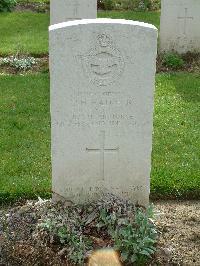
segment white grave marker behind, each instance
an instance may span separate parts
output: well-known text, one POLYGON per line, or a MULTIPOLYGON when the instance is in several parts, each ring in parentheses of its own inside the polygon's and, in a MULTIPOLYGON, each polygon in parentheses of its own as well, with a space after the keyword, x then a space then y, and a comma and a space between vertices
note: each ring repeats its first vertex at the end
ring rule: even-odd
POLYGON ((72 20, 89 19, 95 19, 97 16, 97 0, 51 0, 50 3, 50 23, 51 25, 63 22, 72 20))
POLYGON ((148 205, 151 161, 153 113, 153 103, 155 68, 157 45, 157 29, 151 25, 132 21, 103 19, 68 22, 55 25, 50 27, 50 58, 51 80, 51 105, 52 141, 53 192, 56 199, 61 197, 73 202, 83 202, 97 198, 104 192, 110 192, 144 205, 148 205))
POLYGON ((200 0, 162 0, 161 16, 160 35, 160 50, 163 52, 171 51, 173 50, 179 53, 185 53, 189 51, 192 52, 200 52, 200 0))

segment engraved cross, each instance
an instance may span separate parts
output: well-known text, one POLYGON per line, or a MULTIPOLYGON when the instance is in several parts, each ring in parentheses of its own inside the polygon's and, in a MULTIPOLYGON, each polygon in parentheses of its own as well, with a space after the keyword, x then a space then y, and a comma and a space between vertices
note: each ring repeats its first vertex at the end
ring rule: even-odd
POLYGON ((188 14, 188 8, 185 8, 185 15, 182 17, 178 17, 178 19, 183 19, 184 21, 184 27, 183 34, 186 35, 186 31, 187 19, 193 19, 193 17, 189 17, 188 14))
POLYGON ((80 5, 80 3, 76 0, 75 0, 73 6, 74 6, 73 15, 75 17, 76 17, 78 13, 78 9, 80 5))
POLYGON ((100 148, 86 148, 86 151, 89 152, 100 152, 100 165, 101 179, 104 180, 105 180, 105 153, 113 152, 117 152, 119 151, 119 147, 115 148, 105 148, 105 131, 101 131, 100 134, 101 141, 100 144, 100 148))

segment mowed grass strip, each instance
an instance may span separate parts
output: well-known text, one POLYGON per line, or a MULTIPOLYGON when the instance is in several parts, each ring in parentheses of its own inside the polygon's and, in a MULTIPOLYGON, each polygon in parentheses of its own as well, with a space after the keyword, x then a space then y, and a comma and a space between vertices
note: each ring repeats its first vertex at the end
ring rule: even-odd
POLYGON ((160 27, 160 12, 152 11, 145 12, 129 11, 100 11, 102 12, 98 12, 98 17, 101 18, 105 18, 120 19, 133 20, 147 23, 152 24, 158 28, 160 27))
MULTIPOLYGON (((49 78, 47 74, 37 74, 39 75, 16 76, 0 76, 0 116, 1 120, 0 135, 0 202, 15 200, 21 197, 28 198, 50 195, 51 187, 50 139, 49 87, 49 78)), ((199 138, 200 128, 200 110, 199 106, 200 100, 200 80, 198 75, 183 73, 177 74, 158 74, 155 99, 154 130, 151 182, 151 194, 153 198, 199 198, 200 192, 200 162, 199 158, 200 144, 199 138)))
POLYGON ((0 202, 15 200, 21 197, 26 198, 32 198, 40 195, 45 196, 50 195, 51 183, 50 148, 50 125, 49 102, 49 79, 47 74, 40 74, 33 76, 0 76, 0 90, 1 94, 0 101, 0 155, 0 202))
MULTIPOLYGON (((4 56, 18 53, 25 54, 30 54, 34 56, 41 56, 48 53, 48 34, 49 18, 49 14, 41 14, 29 12, 15 12, 11 13, 0 13, 0 39, 1 43, 0 48, 0 56, 4 56)), ((98 15, 100 17, 105 17, 117 19, 117 18, 124 19, 137 20, 146 22, 154 24, 155 26, 159 26, 159 18, 160 14, 157 12, 139 12, 127 11, 123 12, 115 11, 110 11, 106 12, 99 12, 98 15)))
POLYGON ((29 12, 14 12, 12 13, 0 13, 0 38, 1 42, 0 49, 0 56, 2 56, 19 53, 24 54, 31 54, 36 56, 40 56, 48 53, 48 36, 49 14, 41 14, 29 12))
POLYGON ((198 74, 178 73, 176 74, 159 74, 157 77, 157 81, 155 101, 154 128, 154 134, 152 164, 151 194, 155 197, 168 198, 172 198, 176 197, 181 198, 200 198, 200 80, 198 74))

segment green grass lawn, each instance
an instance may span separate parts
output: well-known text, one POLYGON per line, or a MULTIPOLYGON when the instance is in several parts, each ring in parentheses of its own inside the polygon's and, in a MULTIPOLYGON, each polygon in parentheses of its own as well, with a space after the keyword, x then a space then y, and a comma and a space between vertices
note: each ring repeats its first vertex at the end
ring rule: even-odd
POLYGON ((1 156, 0 163, 0 202, 3 200, 10 200, 22 197, 33 197, 37 195, 46 195, 50 192, 51 182, 50 178, 51 174, 50 168, 50 128, 49 105, 49 79, 47 73, 33 76, 8 76, 0 77, 0 89, 1 93, 0 102, 0 116, 1 124, 0 152, 1 156))
POLYGON ((51 1, 49 0, 17 0, 17 3, 26 3, 24 4, 29 3, 48 3, 51 1))
POLYGON ((34 55, 40 55, 48 53, 48 36, 49 14, 40 14, 28 12, 24 12, 22 13, 0 13, 0 38, 1 42, 0 49, 0 55, 5 55, 18 53, 26 53, 34 55))
POLYGON ((104 17, 108 18, 119 19, 134 20, 148 23, 152 24, 158 28, 159 28, 160 22, 160 12, 145 12, 127 11, 102 11, 104 12, 99 12, 98 15, 99 18, 104 18, 104 17))
POLYGON ((199 74, 178 73, 176 74, 161 74, 157 75, 157 82, 155 102, 154 127, 153 157, 153 161, 151 185, 151 192, 153 196, 170 197, 176 195, 177 197, 192 198, 200 198, 200 112, 200 83, 199 74))
MULTIPOLYGON (((13 200, 21 197, 28 198, 40 195, 45 196, 50 195, 51 185, 50 142, 49 86, 49 79, 48 74, 36 74, 38 75, 16 76, 0 76, 0 89, 1 93, 0 102, 1 135, 0 142, 0 201, 3 202, 13 200)), ((200 79, 196 74, 179 73, 177 74, 161 74, 157 75, 157 81, 155 103, 154 128, 154 141, 153 148, 151 190, 153 198, 157 197, 164 198, 168 197, 197 198, 200 194, 200 162, 199 158, 200 144, 199 138, 200 128, 200 110, 199 106, 200 98, 200 79)))
MULTIPOLYGON (((0 13, 0 38, 1 42, 0 49, 0 56, 6 56, 4 55, 19 53, 17 52, 31 54, 37 56, 48 53, 48 32, 49 18, 49 14, 42 14, 27 12, 20 13, 0 13)), ((120 18, 143 21, 146 22, 151 23, 158 27, 159 25, 159 17, 161 15, 157 12, 136 12, 130 11, 124 12, 111 11, 107 12, 99 12, 99 17, 103 17, 120 18)))

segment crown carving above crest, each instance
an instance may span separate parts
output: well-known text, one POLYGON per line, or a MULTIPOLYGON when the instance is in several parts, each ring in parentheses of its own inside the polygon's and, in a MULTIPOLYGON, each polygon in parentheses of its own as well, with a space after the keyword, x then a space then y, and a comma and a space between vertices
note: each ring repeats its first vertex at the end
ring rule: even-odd
POLYGON ((110 45, 111 43, 111 39, 108 35, 104 34, 100 34, 102 35, 98 35, 97 40, 98 38, 99 44, 101 47, 106 47, 110 45))

